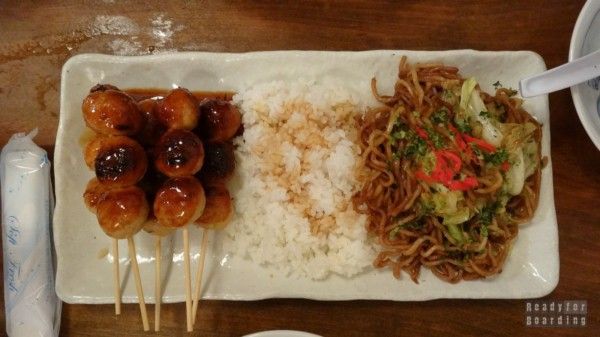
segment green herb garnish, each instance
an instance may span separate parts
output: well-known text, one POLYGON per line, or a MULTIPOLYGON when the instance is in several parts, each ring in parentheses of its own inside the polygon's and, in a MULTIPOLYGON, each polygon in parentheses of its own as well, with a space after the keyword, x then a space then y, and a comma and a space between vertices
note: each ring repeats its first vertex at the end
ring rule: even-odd
POLYGON ((389 142, 393 144, 394 143, 407 137, 407 131, 409 130, 408 125, 406 125, 399 117, 394 123, 391 134, 389 136, 389 142))
POLYGON ((442 93, 442 97, 446 100, 450 100, 454 97, 454 93, 452 91, 445 89, 442 93))
POLYGON ((441 135, 431 128, 427 128, 426 130, 429 138, 436 149, 438 149, 444 147, 445 143, 444 139, 441 135))
POLYGON ((489 154, 484 153, 484 161, 488 163, 496 166, 500 165, 508 160, 508 153, 505 148, 500 148, 502 149, 499 149, 493 153, 489 154))
POLYGON ((406 125, 402 119, 399 118, 398 117, 394 123, 394 128, 402 128, 406 127, 406 125))
POLYGON ((408 142, 405 148, 404 147, 403 155, 408 156, 424 156, 427 151, 427 143, 422 139, 413 131, 409 130, 407 133, 406 138, 408 142))
POLYGON ((488 237, 489 234, 488 229, 488 225, 486 224, 481 224, 480 231, 480 235, 483 237, 488 237))
POLYGON ((433 123, 438 124, 446 124, 448 121, 448 110, 444 108, 437 111, 432 115, 431 120, 433 123))
POLYGON ((407 134, 405 130, 398 130, 400 131, 396 131, 391 134, 392 139, 397 140, 405 139, 407 135, 407 134))
POLYGON ((457 120, 456 123, 457 129, 462 133, 469 133, 473 130, 472 129, 470 125, 467 121, 463 120, 457 120))
POLYGON ((478 217, 479 217, 479 221, 482 226, 487 226, 491 223, 494 216, 495 215, 497 210, 500 206, 500 205, 497 201, 495 202, 487 205, 483 207, 478 217))
POLYGON ((397 236, 400 230, 404 229, 408 229, 417 230, 422 228, 424 224, 423 220, 422 218, 418 218, 414 220, 403 224, 402 225, 398 225, 391 230, 388 235, 390 240, 394 240, 397 236))
POLYGON ((496 90, 502 87, 502 85, 499 80, 494 83, 493 84, 493 85, 496 90))
POLYGON ((433 213, 435 209, 435 205, 433 203, 421 201, 418 205, 419 210, 417 216, 414 220, 408 222, 401 225, 398 225, 391 230, 389 234, 390 241, 391 240, 395 239, 398 233, 402 229, 408 229, 417 230, 422 228, 425 224, 425 217, 433 213))

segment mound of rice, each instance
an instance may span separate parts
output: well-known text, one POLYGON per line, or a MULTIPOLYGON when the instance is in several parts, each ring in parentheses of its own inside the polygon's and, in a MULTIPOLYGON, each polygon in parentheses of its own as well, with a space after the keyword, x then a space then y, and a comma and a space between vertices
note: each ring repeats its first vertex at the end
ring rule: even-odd
POLYGON ((354 141, 356 137, 353 116, 364 108, 354 94, 344 91, 342 83, 299 81, 292 83, 278 81, 257 85, 234 96, 234 103, 240 107, 243 115, 244 135, 236 140, 236 159, 238 164, 232 190, 236 212, 226 231, 225 250, 286 274, 315 279, 322 279, 333 273, 345 276, 352 276, 370 267, 375 255, 372 243, 368 240, 365 228, 366 216, 358 214, 352 208, 351 197, 359 187, 355 178, 355 171, 359 158, 359 148, 354 141))

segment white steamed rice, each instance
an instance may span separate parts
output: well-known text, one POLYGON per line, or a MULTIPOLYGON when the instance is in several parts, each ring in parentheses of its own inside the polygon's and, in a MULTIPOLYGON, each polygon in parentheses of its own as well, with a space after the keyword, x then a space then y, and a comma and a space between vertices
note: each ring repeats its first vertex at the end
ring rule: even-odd
POLYGON ((355 170, 359 160, 359 148, 354 140, 356 133, 352 124, 352 116, 365 108, 356 95, 347 91, 342 84, 326 80, 319 82, 298 80, 293 83, 278 81, 257 85, 237 94, 233 102, 240 107, 243 115, 244 135, 236 140, 236 177, 231 185, 236 213, 226 230, 225 250, 286 274, 315 279, 322 279, 333 273, 345 276, 352 276, 370 267, 375 255, 373 244, 368 240, 365 225, 367 219, 353 210, 350 199, 359 187, 355 179, 355 170))

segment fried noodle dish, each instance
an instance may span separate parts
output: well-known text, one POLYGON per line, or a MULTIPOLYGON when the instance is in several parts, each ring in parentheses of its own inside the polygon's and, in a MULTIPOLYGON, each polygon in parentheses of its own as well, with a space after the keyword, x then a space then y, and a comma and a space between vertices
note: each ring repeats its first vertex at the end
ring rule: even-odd
POLYGON ((439 64, 410 64, 402 56, 393 97, 378 94, 376 78, 371 81, 373 94, 382 105, 357 118, 362 159, 358 175, 362 188, 352 197, 355 210, 369 215, 368 232, 377 236, 381 248, 374 262, 375 267, 390 267, 398 279, 405 270, 416 283, 422 266, 429 268, 438 278, 451 283, 488 277, 500 273, 521 225, 532 218, 538 203, 542 167, 547 159, 541 157, 542 126, 521 106, 523 102, 512 89, 503 88, 497 81, 495 95, 482 92, 474 78, 463 79, 456 68, 439 64))

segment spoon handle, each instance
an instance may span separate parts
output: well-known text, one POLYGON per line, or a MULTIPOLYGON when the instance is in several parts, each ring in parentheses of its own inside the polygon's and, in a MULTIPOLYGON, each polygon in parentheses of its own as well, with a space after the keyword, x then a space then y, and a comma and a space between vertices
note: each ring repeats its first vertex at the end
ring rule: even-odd
POLYGON ((552 69, 546 71, 540 74, 521 80, 519 84, 521 97, 530 97, 545 94, 563 89, 583 82, 596 77, 600 76, 600 50, 580 58, 552 69))

